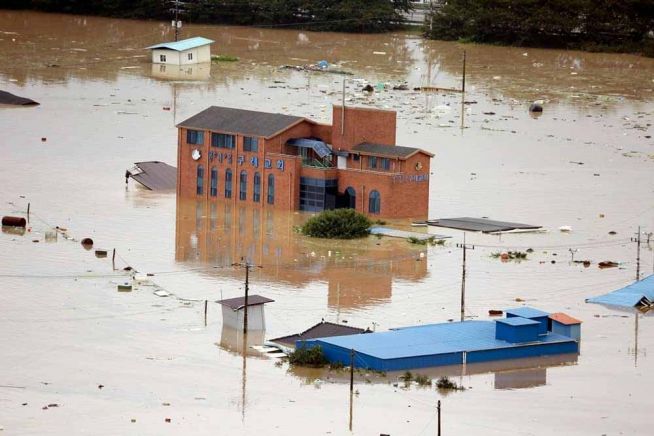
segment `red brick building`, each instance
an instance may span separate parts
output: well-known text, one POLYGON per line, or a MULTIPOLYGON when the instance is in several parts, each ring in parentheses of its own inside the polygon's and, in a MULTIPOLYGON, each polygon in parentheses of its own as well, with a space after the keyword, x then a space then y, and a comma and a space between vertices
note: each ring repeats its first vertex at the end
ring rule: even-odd
POLYGON ((333 106, 333 125, 323 124, 301 117, 212 106, 178 124, 178 174, 177 195, 183 198, 221 199, 244 204, 258 204, 263 207, 290 210, 318 211, 349 206, 367 215, 391 218, 427 218, 428 208, 430 159, 434 155, 420 149, 395 145, 396 131, 396 112, 373 109, 333 106))

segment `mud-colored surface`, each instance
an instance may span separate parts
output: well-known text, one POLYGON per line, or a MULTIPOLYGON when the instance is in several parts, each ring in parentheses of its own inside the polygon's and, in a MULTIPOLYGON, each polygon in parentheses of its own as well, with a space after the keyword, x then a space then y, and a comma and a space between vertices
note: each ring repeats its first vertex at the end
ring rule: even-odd
MULTIPOLYGON (((216 40, 212 53, 238 56, 240 61, 174 71, 150 65, 144 47, 172 36, 166 24, 4 11, 0 13, 0 89, 40 101, 38 108, 0 108, 0 215, 22 215, 32 205, 28 232, 0 232, 0 425, 3 434, 403 434, 436 434, 435 401, 442 400, 444 434, 488 435, 521 434, 650 434, 654 364, 648 352, 654 347, 654 318, 584 303, 584 299, 623 286, 635 278, 636 248, 630 241, 640 224, 646 233, 654 231, 654 142, 652 138, 654 60, 633 56, 424 42, 411 34, 349 35, 231 27, 185 26, 182 37, 200 35, 216 40), (177 122, 212 104, 287 113, 329 122, 332 104, 340 101, 343 76, 278 69, 279 65, 312 63, 324 59, 354 73, 347 81, 347 103, 397 109, 399 143, 433 151, 430 217, 472 216, 542 225, 550 231, 542 234, 466 235, 475 250, 468 252, 467 316, 485 318, 488 311, 527 303, 548 311, 565 311, 583 321, 581 355, 480 367, 434 369, 423 372, 433 377, 446 374, 469 389, 450 393, 399 383, 396 375, 357 374, 351 429, 347 373, 291 369, 248 348, 245 358, 239 332, 223 331, 217 300, 241 295, 244 272, 229 265, 245 256, 260 267, 252 272, 251 292, 275 299, 266 308, 267 338, 295 333, 323 319, 378 329, 459 318, 462 231, 435 228, 424 230, 453 236, 444 247, 416 246, 390 238, 345 242, 308 241, 292 229, 307 217, 216 203, 176 202, 174 195, 149 192, 130 182, 126 188, 123 175, 134 161, 159 160, 175 165, 177 122), (464 130, 460 130, 460 95, 386 90, 364 96, 362 82, 459 87, 462 49, 467 51, 468 71, 464 130), (116 286, 130 279, 125 266, 155 275, 129 293, 117 292, 116 286), (495 251, 534 248, 527 260, 504 262, 491 256, 495 251), (107 258, 97 258, 78 244, 83 237, 93 237, 95 248, 109 250, 107 258), (533 119, 526 110, 535 99, 545 100, 543 115, 533 119), (618 268, 599 269, 598 261, 619 261, 618 268), (575 260, 592 260, 590 267, 570 262, 573 247, 575 260), (162 298, 153 294, 159 287, 174 295, 162 298), (204 325, 204 300, 209 300, 208 325, 204 325), (570 234, 557 231, 562 224, 572 226, 570 234), (115 272, 110 259, 113 247, 117 252, 115 272)), ((652 273, 654 241, 641 247, 641 273, 652 273)), ((260 343, 264 335, 251 335, 249 343, 260 343)), ((408 223, 389 223, 411 231, 408 223)))

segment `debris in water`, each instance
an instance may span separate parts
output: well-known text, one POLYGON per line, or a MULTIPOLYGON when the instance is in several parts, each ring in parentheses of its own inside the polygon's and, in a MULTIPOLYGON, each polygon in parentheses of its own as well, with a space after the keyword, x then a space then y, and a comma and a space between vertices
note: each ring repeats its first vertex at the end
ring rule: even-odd
POLYGON ((603 261, 598 263, 599 268, 601 269, 617 267, 620 265, 616 262, 612 261, 603 261))
POLYGON ((4 216, 1 221, 2 225, 3 226, 16 227, 20 227, 25 228, 27 223, 25 218, 21 217, 8 216, 4 216))
POLYGON ((563 225, 565 226, 560 226, 559 229, 560 232, 570 232, 572 231, 572 227, 568 225, 563 225))
POLYGON ((131 292, 132 290, 132 285, 126 283, 124 284, 119 284, 117 287, 118 292, 131 292))

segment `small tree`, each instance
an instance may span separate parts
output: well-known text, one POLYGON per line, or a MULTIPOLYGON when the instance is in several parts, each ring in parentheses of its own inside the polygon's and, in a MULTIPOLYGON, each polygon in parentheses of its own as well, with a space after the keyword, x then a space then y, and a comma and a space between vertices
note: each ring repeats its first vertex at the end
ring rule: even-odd
POLYGON ((293 352, 289 354, 289 363, 292 365, 314 367, 322 367, 328 362, 320 346, 311 346, 313 347, 304 346, 299 348, 298 348, 293 352))
POLYGON ((357 212, 353 209, 334 209, 336 210, 325 211, 311 218, 302 226, 301 230, 304 235, 314 237, 336 239, 350 239, 363 237, 369 235, 369 229, 372 223, 365 215, 357 212))

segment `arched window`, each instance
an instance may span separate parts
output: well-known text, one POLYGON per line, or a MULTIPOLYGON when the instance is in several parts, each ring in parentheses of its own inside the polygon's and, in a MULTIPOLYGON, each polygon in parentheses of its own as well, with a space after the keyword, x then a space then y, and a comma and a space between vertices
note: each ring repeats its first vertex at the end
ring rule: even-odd
POLYGON ((204 176, 204 168, 202 165, 198 165, 197 170, 196 190, 196 194, 199 195, 203 194, 204 176))
POLYGON ((261 190, 261 177, 259 172, 255 172, 253 180, 253 201, 256 202, 260 202, 261 190))
POLYGON ((231 198, 232 196, 232 173, 231 169, 227 169, 225 173, 225 198, 231 198))
POLYGON ((246 200, 247 196, 247 172, 244 170, 240 172, 239 185, 239 199, 242 200, 246 200))
POLYGON ((380 195, 378 191, 374 190, 370 192, 369 197, 369 213, 375 214, 379 214, 380 213, 381 201, 380 195))
POLYGON ((210 181, 210 194, 213 198, 217 196, 218 188, 218 172, 217 168, 213 167, 211 170, 210 181))
POLYGON ((273 174, 269 174, 268 176, 267 195, 267 203, 270 204, 274 204, 275 188, 275 179, 273 174))
POLYGON ((348 208, 356 209, 356 192, 353 187, 348 187, 345 191, 346 199, 345 206, 348 208))

